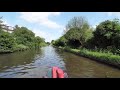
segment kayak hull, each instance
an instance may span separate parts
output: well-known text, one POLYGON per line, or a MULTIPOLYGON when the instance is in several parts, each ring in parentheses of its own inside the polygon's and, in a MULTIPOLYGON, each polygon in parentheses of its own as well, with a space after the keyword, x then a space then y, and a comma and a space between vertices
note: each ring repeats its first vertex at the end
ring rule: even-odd
POLYGON ((65 74, 64 71, 61 69, 57 67, 53 67, 49 69, 45 77, 44 75, 44 78, 67 78, 68 77, 66 72, 65 74))

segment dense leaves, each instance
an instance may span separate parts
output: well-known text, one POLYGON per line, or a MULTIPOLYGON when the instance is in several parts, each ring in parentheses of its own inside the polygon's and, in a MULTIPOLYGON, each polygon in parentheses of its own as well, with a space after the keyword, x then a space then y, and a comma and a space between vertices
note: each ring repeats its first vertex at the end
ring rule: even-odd
MULTIPOLYGON (((0 49, 0 53, 5 52, 11 52, 15 51, 24 50, 31 48, 42 47, 40 46, 45 45, 45 39, 38 36, 35 37, 35 35, 32 31, 25 27, 19 27, 17 24, 14 28, 14 31, 11 33, 7 33, 9 32, 4 31, 2 27, 0 27, 0 49)), ((0 20, 0 26, 2 25, 2 20, 0 20)))
POLYGON ((64 46, 62 47, 66 46, 68 41, 67 40, 63 35, 62 38, 61 36, 58 40, 54 41, 53 39, 51 43, 54 45, 59 46, 64 46))
POLYGON ((66 30, 64 31, 64 35, 57 40, 56 41, 52 41, 53 45, 60 46, 75 48, 85 48, 95 50, 107 50, 116 54, 120 54, 120 24, 119 19, 107 20, 102 22, 97 26, 95 30, 92 29, 89 24, 85 18, 86 17, 73 17, 68 23, 66 26, 66 30), (63 38, 65 39, 62 39, 63 38))
POLYGON ((97 41, 93 43, 99 48, 104 48, 104 49, 110 46, 113 48, 115 47, 116 48, 120 49, 119 45, 120 47, 120 24, 118 19, 114 19, 113 21, 107 20, 101 23, 97 26, 95 31, 94 34, 94 40, 97 41))
POLYGON ((7 50, 13 50, 15 43, 15 41, 13 37, 10 33, 2 31, 1 29, 0 31, 0 51, 7 50))
POLYGON ((88 40, 92 37, 92 27, 91 29, 87 21, 84 17, 75 17, 71 19, 66 26, 66 30, 64 36, 63 34, 62 38, 61 38, 55 42, 57 43, 55 44, 62 46, 67 46, 65 45, 72 47, 72 48, 76 48, 83 47, 88 40), (63 36, 65 38, 62 40, 63 36))
POLYGON ((15 27, 13 34, 15 38, 17 43, 19 44, 23 44, 24 45, 29 46, 30 42, 33 42, 34 40, 35 34, 31 31, 29 30, 25 27, 17 27, 16 29, 15 27))

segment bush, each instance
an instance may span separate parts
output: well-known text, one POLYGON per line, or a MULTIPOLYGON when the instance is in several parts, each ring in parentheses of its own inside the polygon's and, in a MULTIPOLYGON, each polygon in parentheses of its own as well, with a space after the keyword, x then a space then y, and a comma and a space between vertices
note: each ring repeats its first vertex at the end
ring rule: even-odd
POLYGON ((6 50, 5 51, 5 52, 8 51, 6 52, 11 51, 12 52, 14 47, 15 41, 13 37, 10 33, 5 32, 1 30, 0 31, 0 51, 6 50))
POLYGON ((29 47, 22 44, 18 44, 20 45, 16 45, 14 48, 14 51, 23 51, 29 49, 29 47))

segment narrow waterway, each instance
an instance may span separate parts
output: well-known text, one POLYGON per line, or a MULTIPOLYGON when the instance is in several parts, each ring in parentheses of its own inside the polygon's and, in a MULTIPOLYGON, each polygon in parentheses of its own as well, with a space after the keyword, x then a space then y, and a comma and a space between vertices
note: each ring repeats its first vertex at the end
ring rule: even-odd
POLYGON ((61 68, 66 71, 70 79, 71 78, 115 78, 120 77, 120 70, 103 64, 97 62, 92 60, 75 55, 71 53, 65 52, 61 50, 55 48, 51 46, 45 46, 47 47, 43 47, 39 50, 30 50, 21 52, 17 52, 9 54, 1 54, 0 57, 0 78, 42 78, 47 72, 49 68, 53 66, 57 66, 61 68))

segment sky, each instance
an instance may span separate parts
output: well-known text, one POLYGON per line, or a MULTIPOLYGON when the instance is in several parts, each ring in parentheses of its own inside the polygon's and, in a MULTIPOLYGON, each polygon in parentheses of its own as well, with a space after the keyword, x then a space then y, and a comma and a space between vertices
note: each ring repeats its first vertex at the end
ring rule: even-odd
POLYGON ((36 36, 39 36, 45 38, 46 43, 47 42, 51 42, 51 40, 55 40, 59 38, 59 37, 63 35, 63 30, 64 32, 65 27, 69 20, 75 16, 84 16, 88 21, 91 27, 95 28, 97 24, 98 25, 101 22, 107 20, 111 20, 115 18, 116 18, 120 19, 120 12, 0 12, 0 18, 2 15, 4 23, 10 26, 15 27, 13 26, 17 25, 21 27, 22 26, 26 27, 34 32, 36 36))

